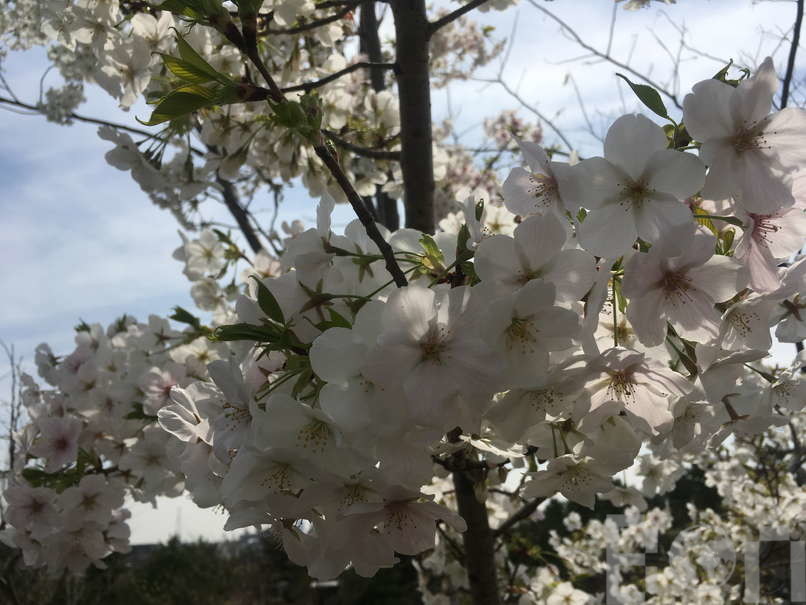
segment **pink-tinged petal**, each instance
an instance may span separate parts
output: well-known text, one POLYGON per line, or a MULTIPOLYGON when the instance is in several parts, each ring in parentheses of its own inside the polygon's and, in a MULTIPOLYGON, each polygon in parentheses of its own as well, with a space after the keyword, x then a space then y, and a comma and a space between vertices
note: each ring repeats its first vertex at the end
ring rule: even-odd
POLYGON ((637 114, 623 115, 613 123, 607 133, 604 145, 604 156, 608 161, 624 170, 634 180, 638 180, 644 173, 648 160, 656 152, 667 147, 667 137, 661 128, 643 115, 637 114))
POLYGON ((512 213, 523 216, 545 212, 551 207, 552 203, 544 203, 550 199, 553 201, 553 196, 547 196, 543 193, 544 183, 540 182, 540 175, 536 175, 520 167, 512 168, 512 170, 502 186, 502 194, 504 198, 505 207, 512 213))
POLYGON ((531 142, 518 140, 518 144, 524 157, 531 170, 536 173, 551 175, 550 162, 545 150, 539 145, 531 142))
MULTIPOLYGON (((615 202, 623 198, 623 188, 629 180, 629 176, 625 171, 603 158, 594 157, 582 161, 571 169, 574 179, 572 192, 580 206, 590 209, 596 209, 608 203, 615 202)), ((565 199, 567 185, 560 190, 565 199)))
POLYGON ((733 93, 730 99, 730 109, 734 124, 738 129, 759 121, 769 114, 772 105, 773 97, 778 87, 779 82, 771 58, 767 56, 753 77, 740 83, 733 93))
POLYGON ((756 150, 748 150, 739 155, 734 175, 739 195, 735 196, 740 206, 748 212, 760 214, 773 214, 781 209, 794 204, 791 187, 784 171, 777 167, 769 157, 760 151, 756 150))
POLYGON ((666 335, 666 323, 664 315, 664 291, 656 287, 639 298, 631 299, 626 311, 627 318, 641 343, 649 347, 662 344, 666 335))
POLYGON ((521 259, 521 263, 533 270, 541 267, 561 250, 566 240, 567 235, 564 225, 554 213, 549 213, 544 215, 530 217, 523 222, 515 229, 514 236, 517 254, 521 259))
POLYGON ((595 260, 590 254, 582 250, 573 249, 562 251, 554 257, 544 271, 543 277, 557 287, 557 299, 566 301, 579 300, 591 289, 596 277, 595 260))
POLYGON ((385 324, 391 326, 400 326, 412 340, 419 340, 428 330, 432 320, 436 315, 434 291, 421 285, 411 285, 407 287, 398 289, 389 297, 384 316, 385 324))
POLYGON ((366 348, 362 343, 356 342, 352 330, 344 328, 335 327, 327 330, 314 340, 309 353, 311 365, 314 372, 325 381, 345 384, 349 378, 358 375, 360 367, 363 361, 366 348))
POLYGON ((776 290, 780 285, 780 278, 778 274, 777 263, 771 254, 768 246, 755 240, 749 231, 746 231, 735 252, 735 258, 746 266, 750 275, 750 285, 756 292, 767 293, 776 290))
MULTIPOLYGON (((558 189, 558 198, 560 201, 560 210, 564 209, 576 216, 580 206, 579 194, 577 190, 575 174, 577 174, 573 167, 566 163, 556 162, 552 162, 551 167, 558 189)), ((806 199, 806 191, 803 198, 806 199)))
POLYGON ((806 161, 806 110, 800 108, 790 107, 782 110, 770 116, 764 129, 762 140, 765 146, 769 147, 780 165, 786 169, 801 169, 806 161))
POLYGON ((694 85, 692 94, 686 95, 683 103, 685 127, 694 139, 703 142, 713 138, 729 137, 734 131, 733 121, 729 111, 730 100, 734 90, 730 85, 710 78, 694 85))
POLYGON ((689 278, 696 288, 705 293, 715 302, 723 302, 730 299, 747 285, 748 276, 736 261, 726 256, 714 256, 703 266, 691 269, 688 273, 689 278))
POLYGON ((593 255, 613 259, 618 258, 631 248, 637 237, 637 232, 632 204, 622 203, 624 204, 610 204, 589 213, 578 229, 578 238, 581 246, 593 255))
POLYGON ((657 191, 669 194, 682 201, 692 196, 701 190, 705 183, 705 167, 698 157, 688 153, 668 149, 664 149, 653 154, 648 163, 644 175, 648 187, 657 191))
POLYGON ((769 326, 772 309, 776 303, 759 299, 746 303, 741 303, 733 306, 724 314, 720 333, 721 345, 725 350, 738 351, 748 349, 763 351, 768 351, 772 343, 769 326))
POLYGON ((656 194, 654 198, 646 201, 636 208, 634 212, 638 236, 646 241, 656 242, 663 236, 671 232, 677 228, 692 221, 692 215, 688 206, 682 202, 670 197, 662 199, 656 194))
POLYGON ((734 195, 737 190, 737 186, 735 182, 735 174, 738 169, 739 159, 734 150, 725 140, 716 139, 703 143, 700 152, 700 157, 709 167, 702 193, 703 197, 708 200, 724 200, 734 195))
POLYGON ((806 215, 801 208, 795 206, 790 211, 786 212, 779 218, 771 218, 766 220, 764 226, 773 229, 767 234, 767 244, 773 257, 777 259, 785 259, 799 251, 806 241, 806 215))
POLYGON ((517 272, 520 265, 513 238, 505 235, 496 235, 482 240, 477 249, 474 262, 477 274, 482 281, 508 281, 507 279, 501 280, 502 277, 510 278, 517 272))
POLYGON ((713 302, 708 295, 693 288, 691 288, 673 296, 667 296, 665 303, 666 314, 669 321, 681 336, 694 340, 708 341, 718 336, 720 316, 716 310, 713 302))

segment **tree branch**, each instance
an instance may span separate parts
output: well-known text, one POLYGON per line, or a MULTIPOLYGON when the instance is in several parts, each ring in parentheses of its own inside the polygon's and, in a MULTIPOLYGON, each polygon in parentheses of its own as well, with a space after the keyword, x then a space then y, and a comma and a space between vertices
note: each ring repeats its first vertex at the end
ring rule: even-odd
POLYGON ((252 251, 256 253, 260 251, 263 247, 256 234, 250 222, 246 212, 240 203, 237 192, 233 183, 217 175, 216 179, 222 189, 222 194, 224 202, 232 216, 236 221, 242 233, 249 244, 252 251))
POLYGON ((394 69, 395 63, 381 63, 361 61, 353 64, 345 68, 318 80, 312 81, 297 85, 286 87, 281 89, 284 93, 302 91, 307 92, 325 85, 359 69, 366 68, 373 72, 394 69))
POLYGON ((523 506, 496 529, 493 533, 494 538, 498 538, 507 532, 518 523, 532 515, 544 499, 540 498, 536 498, 523 506))
POLYGON ((363 157, 374 159, 397 161, 401 161, 401 155, 399 151, 392 151, 373 149, 357 145, 348 141, 333 131, 323 129, 322 132, 337 145, 342 148, 363 157))
POLYGON ((378 247, 384 258, 386 267, 398 287, 404 287, 408 283, 394 256, 394 252, 389 244, 380 233, 373 217, 365 205, 363 200, 350 183, 334 155, 330 151, 323 143, 313 146, 317 156, 322 160, 346 195, 355 213, 366 230, 368 235, 378 247))
POLYGON ((465 4, 465 5, 435 21, 428 24, 428 37, 430 38, 436 31, 452 22, 481 5, 489 0, 471 0, 465 4))
POLYGON ((359 2, 351 2, 332 15, 319 19, 313 20, 297 26, 283 29, 271 29, 267 27, 262 33, 264 35, 291 35, 306 32, 339 20, 355 9, 359 2))
MULTIPOLYGON (((81 115, 71 112, 69 115, 70 118, 80 122, 89 123, 104 126, 109 126, 116 129, 143 136, 163 142, 169 142, 170 139, 161 137, 150 132, 123 124, 108 121, 81 115)), ((0 96, 0 104, 12 105, 33 111, 40 115, 44 115, 41 108, 30 104, 0 96)), ((203 156, 204 152, 194 147, 190 147, 190 151, 197 155, 203 156)))
POLYGON ((790 87, 794 74, 796 57, 799 45, 800 34, 804 13, 804 0, 797 0, 796 16, 793 31, 793 38, 788 58, 786 73, 783 82, 780 105, 781 110, 786 107, 789 99, 790 87))

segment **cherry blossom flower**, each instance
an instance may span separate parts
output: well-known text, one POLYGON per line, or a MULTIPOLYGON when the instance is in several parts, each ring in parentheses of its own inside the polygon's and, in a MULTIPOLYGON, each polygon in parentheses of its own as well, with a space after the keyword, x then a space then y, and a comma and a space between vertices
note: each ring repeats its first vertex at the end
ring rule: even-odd
POLYGON ((624 115, 616 120, 608 131, 604 146, 604 158, 596 157, 581 161, 574 169, 577 173, 572 186, 580 205, 591 210, 580 225, 578 231, 580 245, 591 254, 611 259, 618 258, 631 248, 637 237, 652 243, 656 242, 669 230, 691 221, 691 214, 687 205, 681 202, 699 192, 705 180, 705 167, 696 156, 683 152, 667 149, 667 139, 663 130, 643 115, 624 115))
POLYGON ((787 108, 770 115, 774 95, 778 86, 778 80, 771 58, 767 57, 753 77, 742 82, 735 88, 716 79, 705 80, 696 84, 684 100, 684 122, 689 133, 701 143, 700 156, 709 167, 709 171, 704 195, 711 199, 722 199, 732 196, 747 212, 769 215, 794 204, 791 183, 787 176, 806 162, 806 147, 802 144, 806 130, 806 111, 798 108, 787 108))
POLYGON ((681 336, 695 340, 709 341, 719 334, 720 316, 714 305, 730 299, 743 288, 746 282, 745 274, 737 263, 728 257, 714 255, 715 238, 701 230, 687 226, 669 233, 647 252, 634 255, 626 265, 623 292, 630 301, 627 310, 627 316, 640 341, 646 346, 654 346, 662 343, 666 335, 664 320, 668 321, 681 336))
POLYGON ((609 492, 613 487, 609 473, 600 468, 594 460, 589 457, 579 458, 570 453, 550 460, 547 470, 529 473, 530 479, 524 490, 524 498, 549 497, 558 492, 570 500, 592 509, 594 506, 596 493, 609 492))
POLYGON ((37 420, 36 424, 39 429, 40 433, 30 451, 33 455, 43 458, 47 461, 45 468, 46 472, 54 472, 75 461, 78 453, 79 439, 84 424, 79 418, 71 417, 44 417, 37 420))
POLYGON ((563 249, 568 239, 566 228, 558 217, 551 213, 545 215, 529 217, 515 229, 514 237, 494 236, 486 239, 479 245, 475 259, 476 270, 482 281, 512 292, 535 279, 542 279, 555 285, 557 292, 557 299, 562 301, 579 300, 587 293, 594 281, 594 259, 584 251, 575 249, 563 249))

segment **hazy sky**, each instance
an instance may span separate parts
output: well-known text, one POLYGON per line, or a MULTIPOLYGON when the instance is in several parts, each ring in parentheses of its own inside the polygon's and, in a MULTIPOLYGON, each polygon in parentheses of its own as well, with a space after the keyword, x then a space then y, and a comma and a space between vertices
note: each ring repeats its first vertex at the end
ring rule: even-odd
MULTIPOLYGON (((36 344, 49 341, 57 355, 72 350, 73 326, 81 319, 105 324, 126 312, 144 320, 149 313, 167 314, 174 305, 193 307, 180 266, 170 255, 180 242, 173 216, 153 206, 128 175, 105 164, 104 154, 111 146, 97 137, 95 126, 79 123, 63 128, 37 116, 27 117, 0 111, 0 254, 0 337, 30 361, 36 344)), ((522 98, 558 124, 585 154, 601 153, 595 138, 588 134, 574 87, 567 76, 572 74, 594 132, 604 134, 607 118, 638 109, 638 104, 613 74, 621 70, 607 63, 575 59, 586 52, 559 32, 560 27, 523 0, 518 7, 502 12, 474 13, 480 22, 494 26, 500 38, 517 31, 503 76, 522 98)), ((665 86, 670 82, 670 59, 655 36, 675 54, 679 38, 669 19, 688 28, 688 44, 713 57, 754 65, 777 48, 780 35, 792 28, 794 2, 752 2, 748 0, 678 0, 679 4, 632 12, 618 10, 611 52, 616 58, 650 74, 665 86)), ((133 542, 150 542, 170 538, 180 517, 182 538, 221 536, 224 515, 200 510, 182 498, 154 509, 140 504, 133 508, 133 542)), ((450 105, 461 129, 469 129, 472 138, 486 115, 519 105, 498 86, 466 81, 451 88, 450 105)), ((572 26, 588 44, 603 49, 607 47, 613 5, 610 0, 536 0, 572 26)), ((40 76, 48 64, 42 50, 7 57, 6 77, 23 100, 35 101, 40 76)), ((141 104, 124 114, 104 92, 89 86, 81 114, 136 125, 133 116, 145 117, 149 110, 141 104)), ((711 76, 722 66, 717 60, 685 50, 679 75, 681 99, 692 83, 711 76)), ((279 218, 313 220, 315 203, 302 188, 289 189, 279 218)), ((435 121, 448 114, 448 94, 442 89, 433 92, 435 121)), ((773 57, 779 72, 783 71, 788 44, 784 44, 773 57)), ((349 220, 348 208, 338 208, 337 222, 349 220)), ((499 69, 496 64, 482 74, 493 78, 499 69)), ((208 212, 229 221, 219 208, 208 212)), ((547 127, 546 140, 556 139, 547 127)), ((0 380, 3 396, 8 385, 0 380)))

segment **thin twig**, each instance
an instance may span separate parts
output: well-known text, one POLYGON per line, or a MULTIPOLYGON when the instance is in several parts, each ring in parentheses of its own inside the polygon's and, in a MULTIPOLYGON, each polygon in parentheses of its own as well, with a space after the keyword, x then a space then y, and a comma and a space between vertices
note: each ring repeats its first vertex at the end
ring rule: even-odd
POLYGON ((400 152, 383 150, 368 148, 354 144, 332 131, 323 129, 323 133, 337 145, 342 148, 363 157, 374 159, 396 161, 400 161, 400 152))
POLYGON ((509 531, 516 524, 532 515, 544 500, 543 498, 536 498, 524 505, 496 529, 493 533, 494 538, 497 538, 509 531))
POLYGON ((618 60, 608 53, 601 51, 585 42, 573 28, 553 13, 539 4, 534 0, 527 0, 532 6, 546 15, 557 23, 570 38, 580 46, 594 55, 632 74, 657 90, 672 101, 672 103, 679 109, 683 109, 676 95, 642 73, 633 68, 629 65, 618 60))
POLYGON ((452 22, 481 5, 489 0, 471 0, 458 9, 433 22, 429 23, 428 28, 428 37, 432 36, 436 31, 452 22))
POLYGON ((362 61, 353 64, 318 80, 312 81, 297 85, 286 87, 281 89, 284 93, 302 91, 307 92, 316 88, 323 86, 359 69, 365 68, 370 69, 388 70, 396 68, 394 63, 377 63, 362 61))
MULTIPOLYGON (((169 142, 170 139, 161 137, 147 131, 122 124, 85 116, 71 112, 68 116, 76 121, 104 126, 108 126, 116 129, 139 135, 162 142, 169 142)), ((20 107, 31 111, 39 115, 44 115, 43 111, 37 106, 0 96, 0 103, 20 107)), ((191 152, 200 156, 205 156, 204 152, 194 147, 190 147, 191 152)))
POLYGON ((301 33, 312 30, 339 20, 346 16, 357 7, 358 2, 351 2, 342 9, 327 17, 310 21, 300 25, 282 29, 272 29, 268 28, 262 33, 265 35, 289 35, 301 33))
POLYGON ((788 58, 786 73, 783 82, 780 107, 782 109, 787 106, 792 79, 794 75, 796 57, 799 45, 800 32, 804 14, 804 0, 797 0, 796 17, 793 30, 793 37, 788 58))

